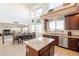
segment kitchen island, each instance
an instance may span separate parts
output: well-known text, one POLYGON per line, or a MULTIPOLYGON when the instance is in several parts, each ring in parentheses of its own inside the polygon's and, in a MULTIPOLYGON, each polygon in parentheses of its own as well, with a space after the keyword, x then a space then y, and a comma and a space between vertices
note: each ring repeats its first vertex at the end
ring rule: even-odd
POLYGON ((36 38, 25 42, 26 46, 26 56, 53 56, 54 54, 54 39, 42 37, 38 37, 40 38, 36 38))

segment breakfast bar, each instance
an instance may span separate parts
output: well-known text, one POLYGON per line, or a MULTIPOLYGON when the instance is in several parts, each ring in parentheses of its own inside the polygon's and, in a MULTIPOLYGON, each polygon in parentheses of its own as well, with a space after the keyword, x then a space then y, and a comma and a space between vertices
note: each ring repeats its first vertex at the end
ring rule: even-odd
POLYGON ((42 37, 38 37, 40 38, 36 38, 25 42, 26 46, 26 56, 53 56, 54 54, 54 39, 42 37))

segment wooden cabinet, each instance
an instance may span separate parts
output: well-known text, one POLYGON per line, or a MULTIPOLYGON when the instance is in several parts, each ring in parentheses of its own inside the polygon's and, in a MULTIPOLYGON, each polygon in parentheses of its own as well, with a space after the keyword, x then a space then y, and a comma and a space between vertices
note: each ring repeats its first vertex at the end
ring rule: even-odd
POLYGON ((57 46, 59 46, 59 36, 48 35, 44 34, 43 33, 43 37, 45 37, 55 39, 54 44, 57 46))
POLYGON ((79 15, 78 14, 75 14, 71 15, 65 16, 65 29, 68 30, 79 30, 79 15))
POLYGON ((44 30, 47 31, 48 24, 48 20, 46 18, 44 21, 44 30))
POLYGON ((52 43, 50 44, 50 56, 53 56, 54 55, 54 52, 53 51, 56 51, 54 50, 54 43, 52 43), (53 51, 52 50, 53 50, 53 51))
POLYGON ((69 24, 70 21, 68 16, 65 16, 65 28, 66 30, 70 30, 70 22, 69 24))
POLYGON ((77 43, 77 39, 71 38, 69 38, 68 41, 68 47, 69 49, 77 51, 77 46, 78 48, 77 43))
POLYGON ((51 37, 56 40, 54 42, 56 46, 59 46, 59 38, 60 37, 56 36, 51 37))
MULTIPOLYGON (((49 53, 51 51, 48 50, 41 55, 42 56, 50 56, 49 53)), ((53 56, 53 55, 52 54, 52 56, 53 56)))
POLYGON ((43 34, 43 37, 49 38, 53 38, 52 35, 49 35, 43 34))
POLYGON ((26 56, 38 56, 38 55, 37 51, 32 48, 28 46, 26 46, 26 56))
POLYGON ((77 40, 77 50, 79 53, 79 40, 77 40))

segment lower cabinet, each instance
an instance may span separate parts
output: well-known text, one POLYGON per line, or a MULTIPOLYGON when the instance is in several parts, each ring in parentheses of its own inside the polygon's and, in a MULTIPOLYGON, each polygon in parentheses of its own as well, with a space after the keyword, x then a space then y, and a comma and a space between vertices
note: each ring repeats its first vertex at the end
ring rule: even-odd
POLYGON ((54 50, 55 52, 54 48, 54 44, 52 42, 50 45, 50 56, 53 56, 54 54, 54 50))
POLYGON ((54 44, 57 46, 59 46, 59 36, 48 35, 44 34, 43 33, 43 37, 55 39, 54 44))
POLYGON ((77 40, 77 50, 79 53, 79 40, 77 40))
POLYGON ((54 36, 51 38, 55 39, 54 44, 57 46, 59 46, 59 36, 54 36))
POLYGON ((46 52, 41 55, 42 56, 51 56, 49 54, 50 50, 47 50, 46 52))
POLYGON ((68 47, 69 49, 77 51, 78 50, 78 46, 77 39, 69 38, 68 41, 68 47))

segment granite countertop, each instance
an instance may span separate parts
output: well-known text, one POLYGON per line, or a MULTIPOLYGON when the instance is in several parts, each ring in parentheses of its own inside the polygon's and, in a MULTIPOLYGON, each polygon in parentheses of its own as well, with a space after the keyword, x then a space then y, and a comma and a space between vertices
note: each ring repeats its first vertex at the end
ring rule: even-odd
POLYGON ((67 34, 61 33, 56 33, 44 32, 46 33, 42 33, 48 35, 59 36, 67 36, 67 34))
POLYGON ((79 35, 74 35, 68 36, 67 34, 61 33, 43 33, 47 35, 59 36, 63 36, 67 38, 74 38, 79 39, 79 35))
POLYGON ((71 38, 79 39, 79 36, 75 35, 71 35, 73 36, 66 36, 64 37, 71 38))
POLYGON ((40 38, 35 38, 31 40, 24 42, 25 44, 34 49, 37 51, 41 50, 41 49, 49 44, 54 41, 54 39, 42 37, 38 37, 40 38))

